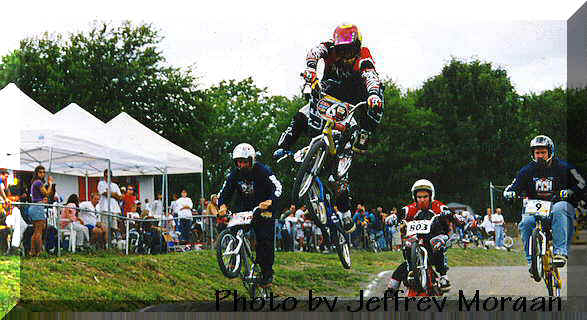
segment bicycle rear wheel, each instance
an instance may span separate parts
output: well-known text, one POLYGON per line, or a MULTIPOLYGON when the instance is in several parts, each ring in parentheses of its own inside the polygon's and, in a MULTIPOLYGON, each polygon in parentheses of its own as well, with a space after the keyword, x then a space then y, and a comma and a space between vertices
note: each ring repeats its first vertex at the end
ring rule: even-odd
POLYGON ((249 294, 251 298, 251 299, 255 299, 256 297, 260 297, 264 299, 265 299, 269 298, 271 290, 271 287, 262 288, 259 284, 259 280, 261 279, 261 275, 260 268, 256 263, 252 267, 253 272, 252 275, 252 280, 248 289, 249 294))
POLYGON ((335 231, 336 233, 335 237, 336 245, 336 249, 343 268, 348 269, 352 268, 351 267, 350 247, 349 242, 345 238, 344 234, 339 231, 335 231))

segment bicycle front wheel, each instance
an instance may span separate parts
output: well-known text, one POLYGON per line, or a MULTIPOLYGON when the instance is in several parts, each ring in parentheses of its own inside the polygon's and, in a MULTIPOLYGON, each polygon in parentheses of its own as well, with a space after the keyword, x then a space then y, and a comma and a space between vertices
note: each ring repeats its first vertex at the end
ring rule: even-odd
POLYGON ((241 255, 240 251, 241 250, 237 251, 238 240, 235 236, 232 229, 226 229, 222 231, 218 238, 217 253, 217 261, 220 269, 224 275, 229 278, 236 278, 239 274, 241 267, 241 255))
POLYGON ((314 177, 318 175, 320 170, 321 169, 328 152, 328 146, 323 140, 319 140, 312 145, 298 171, 292 192, 293 202, 298 203, 305 195, 312 184, 314 177))
POLYGON ((413 243, 411 250, 411 259, 410 268, 413 272, 416 279, 417 285, 420 287, 417 289, 427 290, 428 279, 427 274, 427 267, 424 263, 423 251, 419 244, 413 243))
POLYGON ((535 280, 538 282, 541 280, 544 275, 544 269, 542 256, 542 243, 544 240, 540 234, 538 229, 534 229, 531 236, 529 240, 529 248, 531 251, 531 270, 535 280))

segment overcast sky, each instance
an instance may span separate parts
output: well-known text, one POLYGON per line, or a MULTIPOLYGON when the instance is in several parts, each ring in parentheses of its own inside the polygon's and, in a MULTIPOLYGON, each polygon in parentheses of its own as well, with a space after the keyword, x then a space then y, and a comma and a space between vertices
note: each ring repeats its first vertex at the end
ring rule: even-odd
POLYGON ((298 93, 301 82, 298 75, 303 68, 306 51, 321 41, 329 39, 335 26, 341 22, 350 22, 358 25, 363 35, 364 45, 371 49, 378 71, 382 77, 392 79, 403 88, 417 88, 427 79, 439 73, 443 65, 453 56, 466 59, 477 58, 491 62, 507 70, 515 87, 520 93, 535 92, 566 85, 566 20, 585 2, 576 0, 549 1, 511 0, 480 1, 476 0, 430 1, 339 1, 335 2, 303 1, 240 1, 236 2, 220 1, 118 1, 104 0, 91 2, 79 1, 28 1, 26 8, 16 2, 2 3, 3 16, 0 20, 0 55, 4 55, 17 47, 20 39, 48 32, 65 33, 88 30, 93 20, 107 21, 117 24, 127 19, 136 23, 151 22, 166 36, 161 46, 169 64, 176 66, 196 65, 203 87, 228 79, 239 79, 252 76, 258 86, 269 88, 270 93, 289 96, 298 93))

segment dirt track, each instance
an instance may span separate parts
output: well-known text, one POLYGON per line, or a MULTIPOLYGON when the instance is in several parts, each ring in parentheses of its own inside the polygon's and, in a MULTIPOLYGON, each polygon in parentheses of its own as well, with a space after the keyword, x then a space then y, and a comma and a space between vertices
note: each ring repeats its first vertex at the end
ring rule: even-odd
MULTIPOLYGON (((527 266, 510 266, 488 267, 451 267, 448 274, 452 287, 447 296, 457 298, 461 289, 464 295, 470 297, 479 289, 480 296, 522 296, 531 297, 548 295, 543 282, 536 282, 530 277, 527 266)), ((584 287, 587 282, 587 246, 573 246, 570 260, 568 265, 562 269, 563 287, 561 294, 563 298, 569 296, 587 296, 587 291, 584 287), (568 278, 572 280, 570 284, 568 278)), ((379 274, 366 288, 368 296, 382 296, 392 271, 387 271, 379 274)))

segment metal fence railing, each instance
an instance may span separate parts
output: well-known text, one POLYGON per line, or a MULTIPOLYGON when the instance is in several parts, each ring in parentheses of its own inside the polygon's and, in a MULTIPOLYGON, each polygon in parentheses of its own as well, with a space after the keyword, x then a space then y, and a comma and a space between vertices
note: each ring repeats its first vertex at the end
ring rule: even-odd
MULTIPOLYGON (((153 224, 161 232, 167 232, 173 234, 172 230, 164 228, 166 224, 171 221, 175 221, 176 229, 179 225, 179 218, 175 217, 139 218, 130 217, 112 212, 82 209, 82 208, 74 208, 78 213, 87 212, 94 214, 99 222, 105 227, 107 235, 106 248, 124 241, 123 250, 127 255, 129 252, 129 236, 133 228, 140 229, 143 224, 148 223, 153 224), (122 221, 123 230, 120 230, 118 221, 122 221)), ((62 243, 65 237, 69 237, 70 247, 76 248, 71 244, 75 239, 75 231, 71 220, 61 218, 61 212, 67 206, 60 204, 30 203, 16 202, 12 202, 13 205, 19 208, 20 214, 19 218, 25 222, 22 226, 33 227, 32 222, 28 216, 29 209, 34 206, 43 207, 48 226, 56 227, 57 231, 57 254, 61 255, 62 243), (65 224, 65 228, 62 228, 62 224, 65 224)), ((212 215, 192 215, 192 226, 199 225, 199 230, 203 233, 199 239, 204 246, 212 247, 217 232, 216 227, 216 216, 212 215)), ((21 246, 23 241, 23 237, 25 230, 19 230, 21 233, 21 246)))

